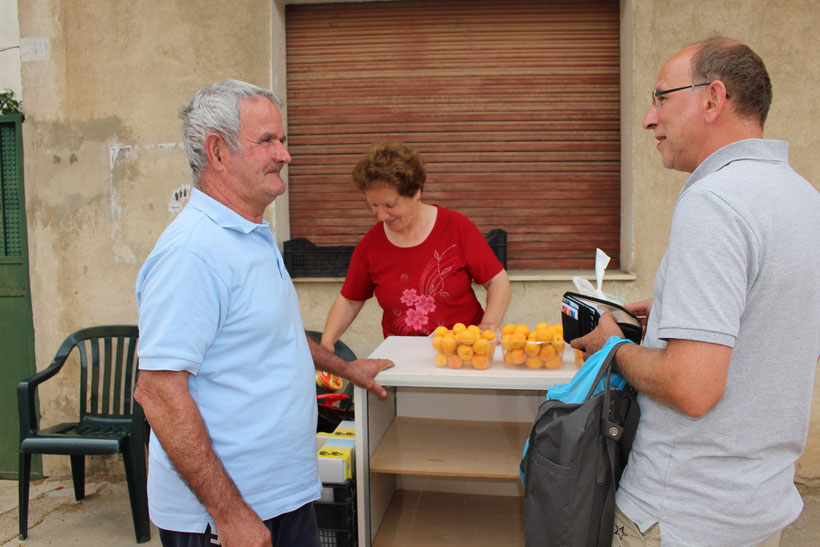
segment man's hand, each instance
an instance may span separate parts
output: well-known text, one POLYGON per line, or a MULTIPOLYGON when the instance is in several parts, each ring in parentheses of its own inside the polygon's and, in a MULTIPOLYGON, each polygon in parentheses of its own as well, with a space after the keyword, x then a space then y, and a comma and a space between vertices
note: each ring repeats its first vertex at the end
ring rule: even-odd
POLYGON ((393 361, 385 359, 359 359, 348 364, 346 368, 346 378, 356 385, 373 393, 381 398, 385 398, 387 394, 385 389, 382 386, 375 382, 374 378, 383 370, 395 366, 393 361))
POLYGON ((244 507, 237 507, 237 510, 219 519, 214 518, 216 530, 220 543, 223 547, 242 547, 246 546, 263 547, 270 547, 272 543, 271 535, 269 530, 255 512, 245 505, 244 507))
POLYGON ((317 343, 308 335, 307 339, 315 367, 319 369, 347 379, 357 386, 367 390, 382 398, 386 397, 386 390, 374 381, 375 377, 382 371, 395 365, 391 360, 383 359, 360 359, 350 362, 346 361, 322 345, 317 343))
POLYGON ((602 348, 608 339, 613 336, 624 337, 623 333, 612 314, 606 311, 599 321, 595 329, 586 335, 575 339, 570 342, 571 346, 576 349, 583 350, 585 359, 602 348))

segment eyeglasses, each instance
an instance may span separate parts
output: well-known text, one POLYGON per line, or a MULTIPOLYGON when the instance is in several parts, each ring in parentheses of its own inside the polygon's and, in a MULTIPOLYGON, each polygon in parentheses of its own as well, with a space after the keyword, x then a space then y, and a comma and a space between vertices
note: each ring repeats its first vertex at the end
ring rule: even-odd
MULTIPOLYGON (((709 85, 713 82, 702 82, 704 83, 693 84, 685 86, 670 89, 662 90, 654 90, 652 93, 652 105, 657 108, 659 103, 657 99, 661 96, 674 92, 686 89, 694 88, 709 85)), ((729 98, 727 93, 727 99, 729 98)))

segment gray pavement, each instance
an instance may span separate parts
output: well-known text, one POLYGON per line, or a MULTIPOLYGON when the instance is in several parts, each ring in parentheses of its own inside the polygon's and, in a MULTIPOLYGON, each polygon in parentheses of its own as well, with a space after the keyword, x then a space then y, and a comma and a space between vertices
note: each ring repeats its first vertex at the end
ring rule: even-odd
MULTIPOLYGON (((73 488, 70 476, 54 478, 49 478, 32 483, 29 514, 29 538, 23 542, 18 539, 17 482, 10 480, 0 480, 0 546, 121 546, 136 545, 126 485, 124 481, 117 481, 102 477, 88 477, 86 481, 86 498, 80 502, 74 501, 73 488)), ((785 530, 781 539, 781 547, 797 547, 820 546, 820 491, 803 492, 805 508, 800 518, 785 530)), ((147 546, 160 545, 157 529, 152 526, 150 542, 142 544, 147 546)))

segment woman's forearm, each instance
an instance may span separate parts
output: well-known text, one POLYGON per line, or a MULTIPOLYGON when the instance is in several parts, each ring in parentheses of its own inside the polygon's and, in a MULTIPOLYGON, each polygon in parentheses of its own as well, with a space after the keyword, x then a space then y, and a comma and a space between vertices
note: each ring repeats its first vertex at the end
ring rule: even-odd
POLYGON ((333 352, 335 343, 347 329, 357 316, 364 305, 365 301, 356 301, 348 300, 339 293, 336 298, 330 309, 322 334, 321 345, 333 352))
POLYGON ((499 273, 490 280, 485 286, 487 290, 486 307, 480 328, 498 331, 511 298, 511 286, 507 272, 502 269, 499 273))

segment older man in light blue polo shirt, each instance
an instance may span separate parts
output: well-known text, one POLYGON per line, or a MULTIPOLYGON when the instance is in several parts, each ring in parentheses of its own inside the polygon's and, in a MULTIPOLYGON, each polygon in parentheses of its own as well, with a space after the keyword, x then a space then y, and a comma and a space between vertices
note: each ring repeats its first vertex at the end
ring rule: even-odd
POLYGON ((230 79, 200 90, 183 113, 185 145, 197 185, 188 204, 160 237, 137 278, 140 335, 140 379, 135 395, 151 424, 149 483, 150 518, 159 528, 163 545, 208 545, 216 532, 223 545, 319 545, 312 503, 320 494, 315 447, 316 414, 314 364, 384 397, 384 390, 372 380, 378 372, 392 365, 389 361, 364 359, 349 364, 306 338, 294 289, 268 223, 262 219, 265 208, 286 189, 279 172, 289 160, 277 99, 270 91, 230 79))

